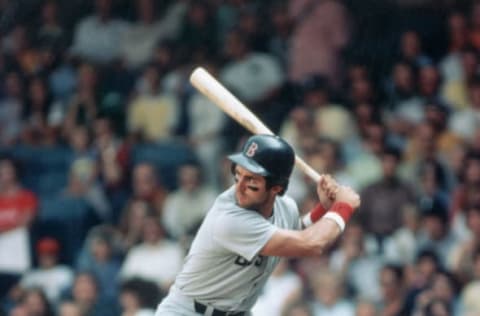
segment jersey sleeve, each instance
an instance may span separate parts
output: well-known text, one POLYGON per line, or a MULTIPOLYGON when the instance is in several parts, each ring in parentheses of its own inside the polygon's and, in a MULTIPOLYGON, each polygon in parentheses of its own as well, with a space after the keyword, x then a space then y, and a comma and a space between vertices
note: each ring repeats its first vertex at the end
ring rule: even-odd
POLYGON ((242 210, 241 212, 235 213, 229 213, 221 214, 217 219, 214 225, 213 239, 226 249, 244 257, 246 260, 251 261, 265 245, 270 239, 278 228, 270 223, 257 213, 250 211, 242 210))

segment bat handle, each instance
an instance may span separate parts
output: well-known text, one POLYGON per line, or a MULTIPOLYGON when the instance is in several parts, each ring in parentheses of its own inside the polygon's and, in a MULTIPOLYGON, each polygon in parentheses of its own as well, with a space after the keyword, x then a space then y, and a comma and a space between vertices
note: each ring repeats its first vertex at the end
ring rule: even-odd
POLYGON ((300 157, 296 156, 295 158, 295 162, 298 168, 299 168, 316 183, 321 179, 321 175, 317 172, 311 167, 302 159, 300 157))

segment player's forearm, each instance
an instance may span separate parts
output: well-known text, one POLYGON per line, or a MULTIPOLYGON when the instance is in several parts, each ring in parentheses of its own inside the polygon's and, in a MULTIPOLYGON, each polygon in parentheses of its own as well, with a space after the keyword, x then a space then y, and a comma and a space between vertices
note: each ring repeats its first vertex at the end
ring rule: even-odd
POLYGON ((306 252, 308 252, 303 255, 312 256, 318 256, 323 254, 337 239, 341 234, 342 231, 340 227, 336 222, 329 218, 323 218, 318 221, 309 227, 300 232, 302 235, 302 239, 306 246, 305 248, 306 252))
POLYGON ((318 203, 313 209, 301 218, 301 221, 302 229, 304 229, 312 225, 322 218, 325 214, 326 214, 327 210, 321 203, 318 203))
MULTIPOLYGON (((354 212, 354 208, 349 203, 341 202, 335 202, 329 211, 321 210, 322 214, 322 217, 307 228, 303 230, 305 236, 303 236, 309 245, 309 247, 313 253, 318 255, 324 252, 338 237, 344 229, 346 224, 354 212)), ((313 210, 313 212, 318 212, 318 207, 313 210)), ((319 218, 321 216, 317 214, 319 218)))

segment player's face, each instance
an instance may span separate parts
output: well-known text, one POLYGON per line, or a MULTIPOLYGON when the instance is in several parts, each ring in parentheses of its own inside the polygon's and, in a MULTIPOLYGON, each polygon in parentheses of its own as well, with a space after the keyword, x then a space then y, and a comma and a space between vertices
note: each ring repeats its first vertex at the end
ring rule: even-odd
POLYGON ((263 211, 266 207, 270 207, 276 192, 271 189, 267 190, 266 185, 266 181, 264 177, 253 173, 242 167, 237 165, 234 171, 234 177, 236 185, 235 196, 237 205, 247 209, 251 209, 259 211, 263 211))

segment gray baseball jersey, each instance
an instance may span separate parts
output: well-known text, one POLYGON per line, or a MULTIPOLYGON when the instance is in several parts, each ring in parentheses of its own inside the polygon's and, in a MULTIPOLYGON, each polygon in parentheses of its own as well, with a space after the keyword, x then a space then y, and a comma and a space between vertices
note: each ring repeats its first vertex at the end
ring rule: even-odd
POLYGON ((183 269, 177 276, 168 296, 159 306, 160 311, 163 305, 169 305, 171 310, 172 302, 182 302, 174 297, 181 296, 207 304, 224 311, 249 311, 257 299, 263 286, 278 262, 280 258, 262 256, 258 254, 278 228, 291 229, 300 229, 300 223, 298 207, 292 199, 286 196, 276 196, 272 218, 266 219, 258 212, 241 208, 235 202, 235 190, 234 185, 219 196, 207 214, 193 242, 185 261, 183 269))

